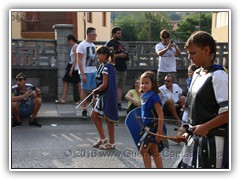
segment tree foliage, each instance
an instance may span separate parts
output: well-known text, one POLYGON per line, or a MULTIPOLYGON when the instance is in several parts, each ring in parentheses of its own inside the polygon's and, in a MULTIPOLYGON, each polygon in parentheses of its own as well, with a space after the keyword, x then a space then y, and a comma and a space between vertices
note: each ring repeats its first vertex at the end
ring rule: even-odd
POLYGON ((125 16, 116 17, 115 13, 114 16, 115 17, 113 26, 118 26, 122 28, 123 29, 122 33, 123 35, 122 40, 127 41, 159 41, 160 37, 159 36, 160 31, 163 29, 167 29, 171 28, 171 25, 169 20, 163 13, 159 12, 137 12, 138 14, 134 13, 127 16, 125 12, 125 16))
POLYGON ((115 12, 112 14, 113 26, 118 26, 122 28, 122 36, 123 34, 122 41, 160 41, 160 34, 159 34, 161 30, 166 29, 170 31, 171 36, 174 40, 181 41, 185 42, 190 35, 195 31, 200 29, 211 33, 211 12, 199 12, 193 13, 195 12, 186 13, 186 16, 181 17, 181 16, 173 12, 115 12), (175 22, 178 20, 178 28, 175 30, 173 30, 173 19, 170 18, 174 18, 175 22))
POLYGON ((211 26, 212 22, 211 13, 209 13, 197 12, 197 13, 186 16, 178 23, 178 27, 176 31, 176 35, 177 34, 179 39, 184 42, 187 40, 192 33, 198 30, 202 30, 211 33, 211 26))
POLYGON ((137 27, 134 19, 130 16, 125 16, 120 19, 116 19, 115 21, 115 25, 113 26, 117 26, 121 27, 122 31, 122 40, 125 41, 136 41, 138 40, 137 37, 136 29, 137 27))

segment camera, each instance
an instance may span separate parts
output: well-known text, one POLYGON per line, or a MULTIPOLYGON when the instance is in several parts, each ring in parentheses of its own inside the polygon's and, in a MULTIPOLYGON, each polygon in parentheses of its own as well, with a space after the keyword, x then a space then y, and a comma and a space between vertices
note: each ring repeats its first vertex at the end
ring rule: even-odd
POLYGON ((173 44, 173 39, 172 40, 171 38, 170 43, 173 44))
POLYGON ((31 90, 35 91, 36 90, 36 86, 33 86, 32 85, 31 90))

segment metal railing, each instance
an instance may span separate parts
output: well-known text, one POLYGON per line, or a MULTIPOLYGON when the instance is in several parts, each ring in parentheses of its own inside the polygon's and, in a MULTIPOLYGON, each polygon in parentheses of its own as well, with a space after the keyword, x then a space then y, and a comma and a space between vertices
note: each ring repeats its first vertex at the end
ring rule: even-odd
MULTIPOLYGON (((158 42, 138 41, 124 41, 122 42, 121 42, 125 48, 129 51, 131 60, 128 63, 128 69, 147 69, 151 70, 154 69, 156 70, 158 66, 158 55, 156 54, 155 47, 158 42)), ((217 47, 216 62, 217 63, 225 66, 228 67, 228 43, 217 43, 217 47)), ((182 52, 180 56, 176 57, 177 59, 177 69, 187 69, 188 67, 191 63, 186 52, 184 48, 185 43, 181 42, 177 43, 176 43, 182 52)), ((106 43, 100 42, 94 42, 97 46, 105 44, 106 43)))
MULTIPOLYGON (((12 68, 16 67, 26 68, 46 66, 51 66, 53 60, 56 59, 56 40, 33 40, 13 39, 12 42, 12 68)), ((155 51, 155 46, 158 42, 137 41, 131 42, 133 41, 125 41, 121 44, 129 51, 130 55, 130 61, 128 61, 128 69, 157 69, 158 65, 158 57, 155 51)), ((217 43, 217 53, 216 62, 227 67, 228 67, 228 43, 217 43)), ((188 56, 184 48, 184 43, 176 43, 182 52, 182 54, 177 57, 177 69, 187 69, 191 62, 189 61, 188 56)), ((105 42, 95 42, 96 46, 105 44, 105 42)))
POLYGON ((27 68, 45 66, 51 66, 51 62, 56 56, 56 41, 54 40, 24 40, 20 39, 18 40, 12 40, 12 47, 11 51, 12 55, 11 62, 12 60, 12 67, 16 67, 27 68))

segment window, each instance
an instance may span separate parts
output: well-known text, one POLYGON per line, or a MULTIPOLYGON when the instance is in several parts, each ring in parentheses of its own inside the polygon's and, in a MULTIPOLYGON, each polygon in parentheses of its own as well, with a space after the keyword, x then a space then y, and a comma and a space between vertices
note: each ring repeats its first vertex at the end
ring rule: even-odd
POLYGON ((70 24, 72 21, 72 17, 69 17, 65 15, 68 13, 58 12, 27 12, 26 15, 26 17, 22 23, 22 32, 54 32, 54 29, 51 27, 55 24, 70 24))
POLYGON ((107 14, 108 13, 104 12, 102 14, 102 26, 105 27, 107 26, 107 14))
POLYGON ((39 31, 44 32, 49 32, 54 31, 52 27, 55 24, 61 24, 65 23, 65 20, 64 13, 58 12, 40 12, 38 17, 39 19, 39 31))
POLYGON ((223 27, 223 26, 227 26, 228 24, 228 12, 219 12, 218 14, 217 12, 216 19, 216 28, 223 27))
POLYGON ((92 23, 92 12, 87 12, 87 22, 92 23))

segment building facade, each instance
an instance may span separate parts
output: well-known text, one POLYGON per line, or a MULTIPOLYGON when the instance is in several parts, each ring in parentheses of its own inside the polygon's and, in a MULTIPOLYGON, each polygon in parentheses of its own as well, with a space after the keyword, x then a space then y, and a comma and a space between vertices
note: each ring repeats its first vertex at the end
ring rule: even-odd
POLYGON ((212 15, 212 33, 211 33, 214 39, 218 42, 229 42, 229 11, 225 11, 227 12, 213 12, 212 15))
POLYGON ((12 39, 55 39, 54 29, 52 27, 56 24, 74 24, 73 33, 81 42, 86 36, 86 30, 88 27, 92 27, 96 28, 98 36, 96 41, 105 41, 109 40, 111 31, 111 12, 102 12, 98 11, 92 12, 89 11, 85 12, 70 11, 66 12, 60 11, 17 11, 12 11, 11 13, 12 27, 11 31, 12 39))

